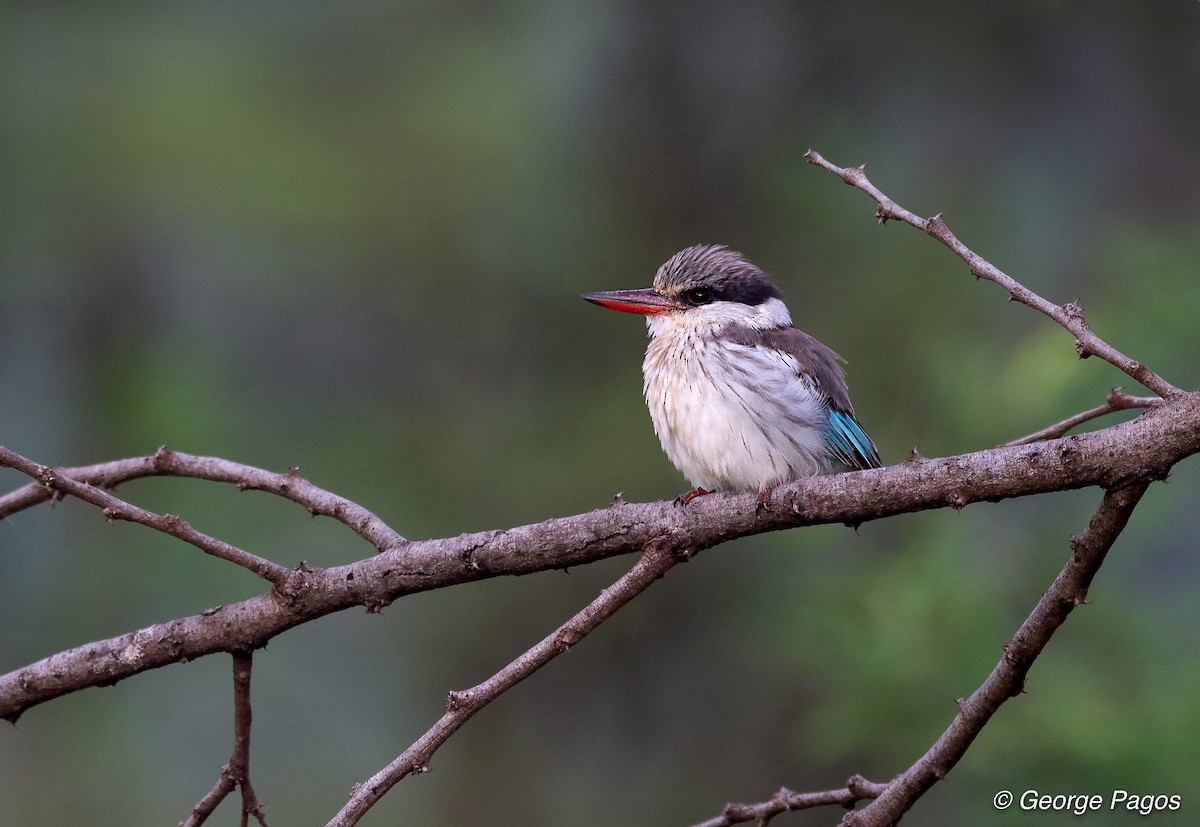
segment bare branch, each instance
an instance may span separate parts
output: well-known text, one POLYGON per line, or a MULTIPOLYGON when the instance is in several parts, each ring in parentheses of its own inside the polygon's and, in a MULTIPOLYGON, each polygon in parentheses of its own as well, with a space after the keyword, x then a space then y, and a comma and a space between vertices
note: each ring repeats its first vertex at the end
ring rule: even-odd
POLYGON ((32 706, 87 687, 110 684, 143 671, 220 652, 257 649, 278 634, 308 620, 358 605, 375 612, 403 595, 496 576, 517 575, 582 564, 640 550, 662 537, 678 547, 701 550, 737 537, 806 525, 843 523, 853 526, 897 514, 1093 486, 1113 488, 1126 481, 1164 479, 1175 463, 1200 451, 1200 394, 1188 394, 1153 407, 1140 417, 1105 429, 1037 444, 1002 448, 939 459, 917 459, 887 468, 806 479, 777 488, 772 511, 755 513, 755 494, 713 494, 680 509, 669 502, 634 504, 624 503, 584 514, 508 529, 409 543, 352 564, 328 568, 299 568, 284 589, 68 650, 0 676, 0 718, 13 720, 32 706))
POLYGON ((4 447, 0 447, 0 466, 11 467, 37 480, 46 489, 63 494, 69 494, 102 509, 103 515, 109 520, 123 520, 138 523, 162 532, 188 543, 211 555, 243 567, 280 588, 292 578, 292 570, 245 551, 231 544, 196 530, 176 515, 161 515, 139 507, 90 485, 62 475, 52 469, 34 462, 4 447))
POLYGON ((1061 437, 1081 424, 1117 411, 1139 408, 1149 408, 1162 402, 1161 397, 1138 397, 1125 393, 1119 388, 1112 388, 1104 404, 1082 412, 1036 432, 1004 444, 1004 446, 1017 446, 1061 437))
POLYGON ((1061 305, 1052 303, 1030 290, 971 250, 956 237, 939 214, 927 219, 919 216, 898 205, 871 183, 865 175, 865 166, 842 168, 831 163, 811 148, 805 155, 807 161, 831 172, 874 199, 877 205, 876 216, 881 223, 891 219, 899 220, 925 232, 946 246, 966 263, 974 276, 996 283, 1007 291, 1012 299, 1037 310, 1051 318, 1075 336, 1077 352, 1082 359, 1096 354, 1163 398, 1179 396, 1184 392, 1163 379, 1144 365, 1121 352, 1096 335, 1087 325, 1082 307, 1076 301, 1061 305))
POLYGON ((249 757, 252 716, 250 701, 252 654, 247 652, 234 652, 233 657, 234 706, 234 745, 230 760, 224 765, 217 783, 195 806, 188 820, 181 823, 181 827, 200 827, 234 788, 240 785, 242 792, 241 827, 246 827, 249 818, 252 814, 262 827, 267 827, 261 804, 257 800, 249 779, 249 757))
POLYGON ((690 552, 661 539, 648 545, 636 565, 563 625, 484 682, 468 690, 450 692, 446 713, 423 735, 391 763, 366 782, 358 785, 342 810, 328 823, 327 827, 351 827, 389 790, 410 773, 425 773, 433 753, 464 723, 502 694, 575 645, 679 562, 690 558, 690 552))
POLYGON ((875 784, 854 775, 843 789, 799 794, 783 788, 770 800, 754 805, 728 804, 721 816, 694 827, 721 827, 753 821, 763 825, 783 811, 831 805, 849 808, 861 800, 875 799, 862 809, 845 813, 840 827, 882 827, 896 824, 922 794, 948 774, 1001 705, 1023 692, 1027 673, 1050 639, 1074 608, 1086 602, 1088 587, 1148 486, 1146 481, 1136 481, 1107 492, 1085 531, 1071 539, 1072 556, 1010 641, 1004 647, 1004 655, 981 686, 967 699, 958 699, 959 714, 929 750, 905 772, 887 783, 875 784))
POLYGON ((235 737, 233 750, 229 764, 235 774, 241 789, 241 827, 246 827, 249 816, 253 816, 262 827, 268 827, 250 780, 250 740, 252 724, 252 713, 250 694, 253 657, 249 652, 233 653, 234 707, 235 737))
POLYGON ((727 804, 720 816, 694 825, 694 827, 724 827, 753 821, 761 825, 766 825, 776 816, 783 813, 825 806, 853 807, 857 802, 878 796, 886 788, 886 784, 871 782, 859 775, 855 775, 848 779, 843 788, 817 792, 797 793, 783 786, 769 801, 753 804, 727 804))
MULTIPOLYGON (((350 500, 318 487, 299 475, 298 469, 278 473, 216 457, 198 456, 172 451, 162 446, 153 455, 118 460, 86 466, 53 469, 59 475, 108 490, 130 480, 154 476, 176 476, 231 483, 241 490, 259 490, 278 495, 303 506, 314 516, 328 516, 341 522, 381 552, 406 542, 403 537, 366 508, 350 500)), ((0 519, 56 497, 55 492, 35 482, 0 497, 0 519)))
POLYGON ((958 701, 959 712, 950 725, 929 750, 905 772, 889 783, 876 799, 861 810, 847 813, 841 823, 843 827, 881 827, 895 824, 923 793, 948 774, 1001 705, 1024 691, 1026 677, 1034 661, 1074 608, 1085 603, 1091 582, 1148 486, 1148 482, 1136 481, 1105 492, 1102 502, 1085 531, 1071 539, 1072 554, 1067 563, 1004 649, 1004 655, 981 686, 968 699, 958 701))

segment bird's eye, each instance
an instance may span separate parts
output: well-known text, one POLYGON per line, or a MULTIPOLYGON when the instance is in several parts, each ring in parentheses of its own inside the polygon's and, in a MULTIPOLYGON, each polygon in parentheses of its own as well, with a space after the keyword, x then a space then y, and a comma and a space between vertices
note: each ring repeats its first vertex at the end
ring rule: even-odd
POLYGON ((686 291, 684 295, 688 302, 694 305, 703 305, 709 303, 713 300, 712 290, 705 287, 697 287, 686 291))

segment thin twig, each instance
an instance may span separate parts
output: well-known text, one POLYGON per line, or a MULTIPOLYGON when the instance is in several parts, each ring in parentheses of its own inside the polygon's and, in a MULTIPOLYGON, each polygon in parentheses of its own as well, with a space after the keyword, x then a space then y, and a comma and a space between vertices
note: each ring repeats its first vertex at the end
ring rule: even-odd
POLYGON ((929 218, 923 218, 901 207, 872 184, 865 175, 865 166, 841 168, 828 161, 811 148, 805 155, 807 161, 831 172, 872 198, 877 204, 876 217, 882 223, 890 219, 902 221, 926 233, 947 247, 965 262, 974 276, 993 282, 1005 289, 1012 299, 1044 313, 1075 336, 1077 352, 1082 359, 1096 354, 1163 398, 1177 397, 1185 392, 1163 379, 1144 365, 1121 352, 1095 334, 1087 325, 1082 307, 1076 302, 1059 305, 1051 302, 1030 290, 971 250, 956 237, 939 214, 929 218))
POLYGON ((1061 437, 1079 425, 1117 411, 1155 406, 1163 401, 1160 397, 1139 397, 1125 393, 1119 388, 1112 388, 1104 404, 1082 412, 1038 431, 1015 440, 1005 443, 1001 447, 1019 446, 1061 437))
POLYGON ((241 827, 247 827, 249 817, 253 815, 262 827, 267 827, 266 821, 249 779, 250 736, 252 723, 250 695, 252 664, 252 654, 248 652, 234 652, 233 656, 234 710, 234 744, 230 760, 224 765, 215 786, 195 805, 190 816, 180 827, 200 827, 234 788, 240 786, 242 793, 241 827))
MULTIPOLYGON (((87 466, 55 468, 56 475, 106 489, 111 489, 127 481, 154 476, 172 476, 202 479, 233 484, 240 490, 260 490, 286 498, 304 507, 314 516, 328 516, 341 522, 381 552, 398 547, 405 542, 404 538, 377 516, 359 504, 314 485, 299 474, 298 469, 278 473, 216 457, 198 456, 169 450, 163 445, 152 455, 122 459, 87 466)), ((0 496, 0 519, 53 498, 56 493, 37 482, 0 496)))
POLYGON ((698 823, 693 827, 724 827, 753 821, 760 825, 766 825, 779 814, 825 806, 853 807, 858 802, 876 797, 886 788, 886 784, 872 782, 859 775, 853 775, 842 788, 816 792, 798 793, 783 786, 770 800, 753 804, 729 803, 720 816, 698 823))
POLYGON ((638 562, 583 609, 548 636, 485 681, 470 689, 449 693, 446 713, 424 734, 390 764, 364 783, 358 784, 343 809, 328 823, 327 827, 351 827, 394 785, 409 774, 426 772, 431 755, 470 718, 505 692, 569 649, 677 564, 689 558, 689 554, 665 541, 648 545, 638 562))
POLYGON ((176 515, 160 514, 141 508, 91 485, 63 475, 48 467, 34 462, 6 448, 0 447, 0 466, 11 467, 35 479, 47 489, 63 494, 68 494, 102 509, 103 515, 109 520, 121 520, 138 523, 162 532, 188 543, 211 555, 243 567, 278 587, 283 587, 293 575, 292 570, 250 553, 231 544, 196 530, 176 515))
POLYGON ((237 776, 241 790, 241 827, 247 827, 248 817, 253 816, 262 827, 267 827, 262 805, 257 798, 250 780, 250 742, 252 723, 252 712, 250 696, 253 657, 251 652, 235 652, 233 657, 235 741, 230 764, 237 776))

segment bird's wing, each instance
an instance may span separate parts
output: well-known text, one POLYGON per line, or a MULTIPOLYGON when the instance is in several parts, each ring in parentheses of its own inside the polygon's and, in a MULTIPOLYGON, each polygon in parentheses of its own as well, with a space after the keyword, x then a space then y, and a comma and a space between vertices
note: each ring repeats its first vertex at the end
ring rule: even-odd
POLYGON ((725 331, 731 340, 742 345, 778 350, 792 358, 817 389, 827 398, 830 416, 826 442, 833 457, 851 469, 882 467, 882 463, 875 446, 855 417, 841 364, 841 357, 814 337, 794 327, 783 327, 772 329, 757 329, 740 325, 725 331))

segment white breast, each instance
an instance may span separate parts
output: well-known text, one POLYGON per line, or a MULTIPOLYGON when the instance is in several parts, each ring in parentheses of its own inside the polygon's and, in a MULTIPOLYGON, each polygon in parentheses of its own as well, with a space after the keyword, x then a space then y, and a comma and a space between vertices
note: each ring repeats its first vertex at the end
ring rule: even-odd
POLYGON ((719 336, 722 325, 670 325, 662 315, 655 322, 643 366, 645 396, 654 426, 666 454, 694 486, 712 490, 757 490, 771 484, 829 472, 832 464, 822 435, 829 416, 825 400, 790 356, 770 349, 730 343, 719 336))

